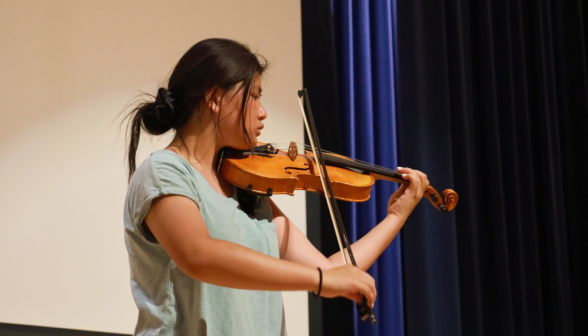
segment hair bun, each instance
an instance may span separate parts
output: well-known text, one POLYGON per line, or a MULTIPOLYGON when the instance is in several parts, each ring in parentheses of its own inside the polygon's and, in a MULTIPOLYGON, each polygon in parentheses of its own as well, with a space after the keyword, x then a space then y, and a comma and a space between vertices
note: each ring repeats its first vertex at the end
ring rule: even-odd
POLYGON ((155 102, 151 103, 153 108, 148 109, 143 120, 144 128, 150 133, 154 135, 159 135, 165 133, 175 126, 176 120, 174 110, 174 98, 170 91, 162 87, 160 87, 155 98, 155 102))
POLYGON ((174 99, 171 92, 165 88, 161 87, 160 89, 159 87, 158 93, 156 98, 156 102, 161 102, 162 104, 167 106, 173 113, 174 107, 174 99))

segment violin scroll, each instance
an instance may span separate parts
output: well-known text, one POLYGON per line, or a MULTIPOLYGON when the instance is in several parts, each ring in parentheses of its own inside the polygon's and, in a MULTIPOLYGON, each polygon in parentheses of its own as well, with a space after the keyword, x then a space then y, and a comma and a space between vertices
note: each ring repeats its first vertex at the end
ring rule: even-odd
POLYGON ((447 189, 443 191, 443 198, 448 211, 450 211, 457 205, 459 198, 458 194, 453 190, 451 189, 447 189))
POLYGON ((432 186, 428 186, 426 191, 424 193, 424 197, 427 197, 432 204, 441 212, 447 212, 452 210, 457 205, 459 198, 458 194, 452 189, 447 189, 443 191, 441 196, 432 186))

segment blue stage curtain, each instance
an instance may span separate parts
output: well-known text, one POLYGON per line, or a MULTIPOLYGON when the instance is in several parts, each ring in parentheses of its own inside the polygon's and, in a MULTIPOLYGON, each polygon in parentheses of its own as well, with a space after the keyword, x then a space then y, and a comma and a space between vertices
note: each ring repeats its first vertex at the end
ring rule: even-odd
MULTIPOLYGON (((341 109, 341 123, 346 140, 344 146, 344 154, 350 157, 393 169, 397 167, 396 125, 394 80, 395 76, 396 24, 396 1, 347 1, 332 1, 335 26, 335 35, 337 50, 337 75, 339 82, 339 101, 341 109)), ((386 250, 369 271, 376 281, 378 294, 374 312, 379 324, 374 325, 360 321, 354 307, 354 322, 355 335, 404 335, 402 271, 400 237, 398 236, 386 250)), ((369 202, 349 204, 349 218, 344 218, 348 226, 350 239, 355 241, 365 235, 387 215, 387 204, 389 197, 397 188, 396 183, 384 182, 375 184, 369 202)))

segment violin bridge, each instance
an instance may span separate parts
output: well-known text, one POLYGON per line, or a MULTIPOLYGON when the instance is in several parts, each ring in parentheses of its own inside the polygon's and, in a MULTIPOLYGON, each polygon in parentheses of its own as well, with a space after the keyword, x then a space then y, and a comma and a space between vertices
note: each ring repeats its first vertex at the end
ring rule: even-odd
POLYGON ((291 141, 288 150, 288 155, 292 161, 295 161, 297 157, 298 153, 298 148, 295 142, 293 141, 291 141))

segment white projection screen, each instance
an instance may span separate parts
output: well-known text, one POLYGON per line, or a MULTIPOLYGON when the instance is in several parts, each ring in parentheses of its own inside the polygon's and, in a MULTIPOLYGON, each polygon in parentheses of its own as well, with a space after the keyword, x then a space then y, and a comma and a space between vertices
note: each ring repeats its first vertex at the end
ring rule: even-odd
MULTIPOLYGON (((303 129, 296 93, 302 86, 302 66, 300 4, 299 0, 217 0, 213 1, 97 0, 0 0, 0 278, 0 323, 6 323, 132 334, 137 318, 137 311, 130 293, 128 258, 124 243, 122 215, 127 183, 124 158, 125 136, 121 130, 119 114, 128 101, 141 92, 154 93, 167 77, 182 54, 197 41, 212 37, 231 38, 245 43, 270 60, 272 66, 264 79, 262 101, 269 114, 261 141, 303 141, 303 129)), ((307 292, 284 293, 288 335, 308 335, 307 292)), ((273 196, 275 201, 302 231, 306 233, 305 194, 293 196, 273 196)), ((160 138, 143 139, 138 162, 155 150, 165 147, 171 138, 170 133, 160 138)))

